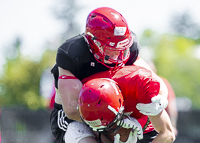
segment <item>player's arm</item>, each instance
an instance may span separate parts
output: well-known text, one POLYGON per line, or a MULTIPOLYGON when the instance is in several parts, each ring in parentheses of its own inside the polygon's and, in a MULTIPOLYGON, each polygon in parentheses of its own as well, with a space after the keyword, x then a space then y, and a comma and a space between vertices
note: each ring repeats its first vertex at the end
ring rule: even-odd
POLYGON ((82 82, 78 79, 76 79, 74 75, 69 71, 59 67, 59 74, 58 85, 58 89, 62 102, 63 109, 68 118, 74 120, 81 121, 80 116, 80 115, 77 109, 78 101, 79 94, 82 87, 82 82), (67 78, 62 78, 62 76, 64 76, 67 78))
POLYGON ((175 136, 173 131, 171 122, 168 115, 165 110, 168 104, 168 101, 166 97, 164 96, 163 96, 162 92, 159 92, 160 86, 159 79, 158 81, 156 76, 152 75, 151 80, 148 81, 150 82, 143 82, 145 81, 141 80, 141 89, 139 91, 140 96, 139 98, 140 102, 136 105, 136 107, 139 111, 141 113, 148 116, 153 125, 155 129, 158 133, 158 137, 155 138, 155 140, 153 140, 153 143, 170 143, 174 141, 175 140, 175 136))
POLYGON ((175 134, 174 134, 171 122, 167 113, 165 110, 168 104, 168 100, 163 96, 162 95, 158 95, 152 98, 151 99, 151 103, 144 104, 142 103, 138 103, 136 106, 136 107, 139 111, 141 113, 148 116, 154 127, 158 133, 158 136, 154 139, 152 143, 172 143, 175 139, 175 134))
POLYGON ((158 133, 158 134, 154 140, 153 139, 152 143, 173 143, 175 139, 175 137, 172 127, 171 122, 168 115, 164 109, 162 112, 155 116, 148 116, 151 122, 158 133))
POLYGON ((176 129, 177 124, 177 120, 178 114, 176 107, 176 103, 175 99, 171 99, 169 102, 168 107, 167 106, 169 116, 174 130, 176 137, 178 133, 177 127, 176 129))

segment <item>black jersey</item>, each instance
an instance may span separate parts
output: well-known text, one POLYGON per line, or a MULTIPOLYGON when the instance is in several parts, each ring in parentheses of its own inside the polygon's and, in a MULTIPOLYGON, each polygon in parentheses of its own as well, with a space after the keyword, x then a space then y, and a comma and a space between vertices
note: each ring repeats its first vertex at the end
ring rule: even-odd
MULTIPOLYGON (((84 38, 84 34, 80 35, 79 35, 67 40, 58 48, 57 53, 56 59, 56 63, 52 69, 51 72, 53 73, 55 80, 55 86, 57 89, 57 83, 59 74, 58 71, 58 66, 64 69, 68 70, 80 80, 93 74, 99 72, 104 71, 110 69, 105 66, 97 61, 89 50, 89 47, 84 38)), ((139 49, 139 44, 137 40, 135 33, 133 37, 134 38, 134 42, 133 44, 130 48, 130 57, 126 64, 127 65, 132 65, 135 61, 138 55, 139 49)))

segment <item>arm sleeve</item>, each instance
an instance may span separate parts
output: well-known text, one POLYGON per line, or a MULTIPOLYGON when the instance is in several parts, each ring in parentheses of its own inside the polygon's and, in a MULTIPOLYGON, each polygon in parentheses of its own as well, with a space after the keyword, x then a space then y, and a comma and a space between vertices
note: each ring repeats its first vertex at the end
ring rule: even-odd
MULTIPOLYGON (((160 86, 159 79, 158 81, 155 77, 154 78, 152 74, 148 75, 149 74, 142 74, 146 76, 142 76, 140 75, 138 83, 138 99, 139 103, 145 103, 143 104, 150 103, 151 103, 151 98, 157 96, 159 94, 160 86)), ((148 72, 151 73, 153 72, 148 72)))
POLYGON ((70 57, 70 55, 61 48, 59 48, 57 52, 56 62, 58 66, 64 69, 68 70, 73 74, 75 74, 75 65, 74 61, 72 57, 70 57))

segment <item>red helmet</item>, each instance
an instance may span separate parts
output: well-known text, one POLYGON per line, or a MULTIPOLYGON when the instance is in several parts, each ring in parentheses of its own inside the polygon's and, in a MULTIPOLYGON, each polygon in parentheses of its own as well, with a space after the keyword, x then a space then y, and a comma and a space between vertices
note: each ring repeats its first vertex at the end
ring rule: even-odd
POLYGON ((79 95, 79 110, 82 120, 94 130, 99 132, 104 131, 110 131, 112 132, 116 130, 112 128, 114 124, 115 124, 119 121, 120 125, 122 125, 123 119, 124 108, 123 103, 124 105, 124 100, 121 92, 115 81, 105 78, 97 78, 89 81, 84 84, 81 91, 79 95))
POLYGON ((85 38, 90 47, 90 49, 97 61, 110 68, 119 67, 123 66, 128 60, 128 59, 130 55, 130 48, 133 43, 133 36, 124 17, 118 12, 115 10, 111 8, 106 7, 102 7, 94 10, 89 14, 87 19, 86 24, 85 38))

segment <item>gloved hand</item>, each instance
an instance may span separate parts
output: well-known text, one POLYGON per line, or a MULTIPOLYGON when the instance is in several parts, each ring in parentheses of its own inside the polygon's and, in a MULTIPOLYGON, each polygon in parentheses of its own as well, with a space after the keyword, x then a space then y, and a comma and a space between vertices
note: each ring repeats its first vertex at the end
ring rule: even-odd
POLYGON ((125 142, 120 141, 120 134, 116 134, 114 137, 114 143, 136 143, 137 141, 137 130, 133 130, 135 131, 130 131, 129 137, 127 141, 125 142))
POLYGON ((136 105, 136 107, 139 111, 141 113, 145 115, 155 116, 159 114, 162 110, 166 108, 168 104, 168 102, 167 98, 161 95, 158 95, 156 96, 151 99, 152 103, 147 104, 139 103, 136 105))
POLYGON ((136 138, 138 137, 139 139, 143 139, 143 132, 142 127, 138 121, 134 117, 126 116, 129 118, 125 118, 124 121, 123 125, 121 126, 124 128, 130 129, 131 128, 133 129, 133 133, 135 130, 137 134, 135 135, 137 135, 136 138))

